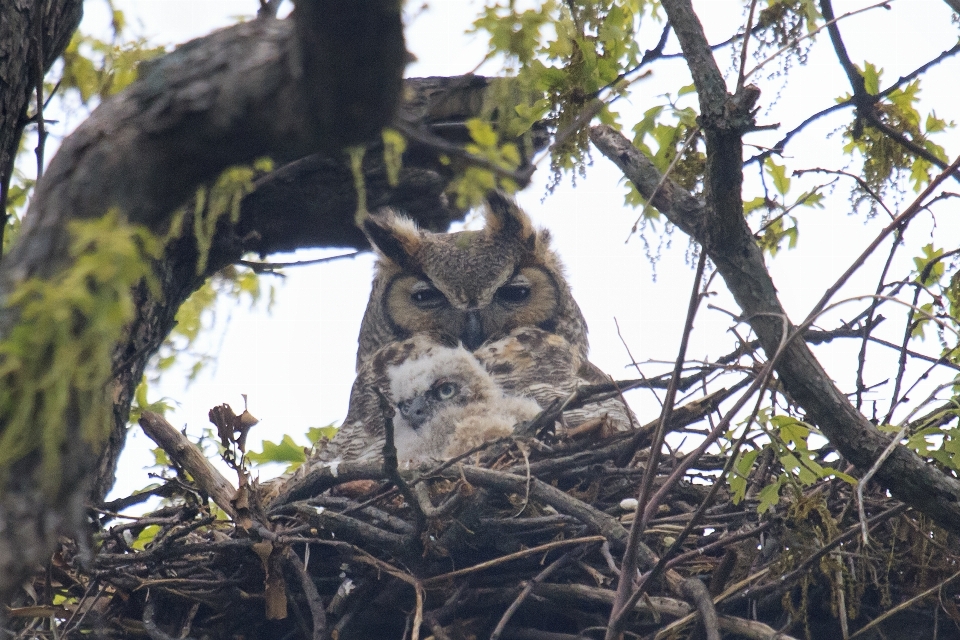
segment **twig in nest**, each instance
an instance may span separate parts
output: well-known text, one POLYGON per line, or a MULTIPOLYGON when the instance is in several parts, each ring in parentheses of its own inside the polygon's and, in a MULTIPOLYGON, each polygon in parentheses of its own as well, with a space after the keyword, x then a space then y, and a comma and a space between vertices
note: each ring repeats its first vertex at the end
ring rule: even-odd
POLYGON ((487 569, 501 564, 533 555, 537 555, 564 546, 597 542, 603 542, 606 538, 598 535, 551 542, 533 548, 525 549, 462 569, 424 579, 421 584, 426 587, 454 578, 487 569))
POLYGON ((414 512, 418 536, 426 528, 426 516, 417 496, 399 473, 398 466, 397 452, 394 442, 394 428, 393 419, 395 411, 391 402, 378 388, 374 387, 373 390, 378 397, 380 410, 383 414, 385 441, 382 451, 384 460, 383 465, 384 474, 399 490, 414 512))
POLYGON ((678 556, 668 561, 666 565, 667 568, 672 568, 696 557, 700 557, 709 552, 758 535, 771 527, 773 523, 771 520, 745 531, 735 534, 725 536, 713 542, 694 549, 678 556))
POLYGON ((308 603, 312 618, 313 624, 312 636, 314 640, 321 640, 326 629, 326 618, 323 603, 315 585, 307 572, 306 568, 294 551, 288 547, 285 551, 283 558, 289 569, 298 576, 304 596, 308 603))
POLYGON ((573 557, 572 552, 568 552, 549 565, 531 580, 527 581, 520 593, 503 615, 491 635, 489 640, 499 640, 508 622, 526 599, 532 592, 534 587, 560 568, 566 565, 573 557))
POLYGON ((699 612, 707 640, 720 640, 717 615, 713 602, 705 585, 698 578, 688 578, 681 583, 680 588, 684 595, 693 602, 699 612))
POLYGON ((850 636, 850 640, 865 633, 885 620, 899 612, 904 610, 934 593, 940 590, 949 583, 960 577, 960 572, 956 572, 947 578, 937 584, 922 592, 917 594, 879 616, 850 636))
POLYGON ((617 598, 612 607, 606 635, 607 640, 613 640, 621 635, 626 619, 621 613, 633 607, 628 607, 633 587, 633 578, 636 573, 639 559, 637 549, 640 542, 640 536, 650 518, 650 512, 647 508, 653 494, 653 482, 659 467, 659 459, 675 402, 678 382, 681 376, 683 364, 694 320, 701 300, 700 287, 706 263, 706 251, 702 249, 700 255, 688 307, 685 323, 673 372, 664 400, 661 414, 650 451, 650 457, 643 475, 640 489, 638 494, 634 520, 631 526, 627 546, 621 564, 621 573, 618 583, 617 598))
MULTIPOLYGON (((611 546, 619 550, 623 549, 626 543, 627 531, 616 518, 536 478, 532 478, 530 486, 530 497, 551 506, 559 512, 572 516, 612 542, 611 546)), ((526 483, 525 477, 503 472, 471 466, 461 466, 463 476, 472 484, 518 494, 525 491, 526 483)), ((657 557, 649 548, 641 544, 640 551, 644 564, 649 567, 656 563, 657 557)))
MULTIPOLYGON (((777 590, 789 588, 795 580, 800 578, 813 566, 817 566, 821 558, 828 554, 840 545, 854 538, 860 530, 860 524, 858 523, 847 530, 808 558, 795 569, 779 578, 774 582, 758 586, 737 594, 732 599, 732 603, 738 603, 749 599, 754 600, 777 590)), ((907 505, 900 504, 875 516, 868 521, 869 528, 873 529, 890 518, 900 515, 909 509, 907 505)))

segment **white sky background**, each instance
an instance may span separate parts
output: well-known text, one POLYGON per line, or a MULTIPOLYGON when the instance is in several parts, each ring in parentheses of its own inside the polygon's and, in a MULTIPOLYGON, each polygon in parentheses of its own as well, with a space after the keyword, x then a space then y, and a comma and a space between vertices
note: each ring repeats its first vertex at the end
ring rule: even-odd
MULTIPOLYGON (((373 258, 367 255, 320 266, 288 269, 278 288, 274 312, 228 303, 217 308, 218 323, 206 346, 219 360, 187 389, 177 372, 167 374, 159 387, 152 387, 151 402, 166 395, 180 404, 167 418, 196 436, 208 425, 207 409, 225 402, 242 409, 241 393, 248 394, 250 411, 261 420, 249 437, 254 450, 261 439, 279 441, 286 432, 302 443, 306 428, 340 422, 345 414, 354 372, 356 337, 369 290, 373 258)), ((624 242, 639 212, 623 206, 624 187, 618 170, 594 150, 594 164, 573 189, 568 179, 543 201, 549 168, 544 165, 518 199, 535 222, 550 229, 590 328, 591 360, 617 378, 635 378, 613 320, 617 318, 625 340, 637 361, 675 359, 693 275, 687 263, 688 238, 676 231, 659 254, 655 278, 640 237, 624 242)), ((800 209, 800 244, 795 250, 781 252, 770 267, 791 319, 798 322, 886 222, 880 218, 866 223, 864 215, 847 215, 850 183, 842 181, 823 210, 800 209)), ((882 88, 954 44, 958 33, 942 0, 893 0, 890 11, 878 9, 840 22, 850 56, 857 64, 867 59, 883 69, 882 88)), ((824 30, 804 67, 793 66, 786 85, 782 78, 766 79, 779 65, 770 63, 762 72, 759 124, 781 123, 778 131, 749 134, 745 142, 770 145, 810 114, 828 106, 849 88, 824 30)), ((407 76, 460 75, 476 68, 486 51, 483 37, 463 34, 483 4, 475 0, 433 0, 406 25, 407 46, 419 59, 408 67, 407 76)), ((257 0, 113 0, 154 44, 177 44, 255 13, 257 0)), ((838 129, 852 118, 849 108, 812 124, 786 147, 790 167, 843 167, 838 129)), ((683 60, 653 65, 654 76, 635 85, 630 101, 615 104, 627 131, 640 119, 644 110, 663 102, 662 93, 691 82, 683 60)), ((924 105, 937 105, 939 117, 960 122, 960 60, 952 58, 929 71, 922 81, 924 105)), ((687 357, 709 359, 731 351, 730 317, 704 308, 698 318, 687 357)), ((746 21, 743 3, 730 0, 702 0, 694 3, 711 43, 724 40, 746 21)), ((152 462, 150 441, 134 427, 123 457, 115 491, 119 496, 148 483, 144 467, 152 462)), ((852 390, 858 342, 850 340, 815 349, 845 391, 852 390)), ((929 215, 912 224, 898 262, 901 274, 935 229, 929 215)), ((888 245, 883 246, 836 299, 855 292, 873 292, 888 245)), ((938 239, 953 249, 960 235, 956 221, 957 204, 940 205, 938 239)), ((866 379, 868 385, 892 376, 896 357, 873 346, 867 356, 875 359, 866 379)), ((109 25, 105 3, 87 0, 83 31, 108 35, 109 25)), ((647 390, 628 395, 643 422, 656 416, 660 407, 647 390)), ((710 303, 732 311, 738 309, 717 277, 710 303)), ((731 85, 737 80, 734 58, 729 47, 715 54, 731 85)), ((960 134, 955 130, 936 138, 951 157, 960 151, 960 134)), ((761 194, 755 166, 746 170, 745 200, 761 194)), ((834 329, 838 318, 854 316, 864 305, 852 304, 820 325, 834 329)), ((660 26, 645 20, 644 49, 655 45, 660 26)), ((837 16, 872 2, 834 0, 837 16)), ((903 333, 902 319, 891 320, 887 336, 897 342, 903 333)), ((644 365, 644 374, 655 375, 667 369, 661 365, 644 365)), ((680 50, 672 35, 666 51, 680 50)), ((499 68, 489 65, 479 71, 494 74, 499 68)), ((647 232, 656 253, 658 237, 647 232)), ((301 252, 297 258, 318 256, 318 252, 301 252)), ((889 384, 875 397, 889 397, 889 384)), ((695 105, 689 96, 680 106, 695 105)))

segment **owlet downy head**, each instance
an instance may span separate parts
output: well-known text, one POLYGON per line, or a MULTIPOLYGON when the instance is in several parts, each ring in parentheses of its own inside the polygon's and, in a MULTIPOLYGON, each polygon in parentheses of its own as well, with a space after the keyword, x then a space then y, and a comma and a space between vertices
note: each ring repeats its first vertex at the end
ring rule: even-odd
POLYGON ((486 441, 511 434, 515 425, 538 414, 541 407, 533 400, 526 397, 506 395, 476 358, 461 346, 434 348, 422 357, 408 360, 387 368, 386 374, 389 381, 389 393, 397 410, 393 420, 395 445, 399 462, 404 465, 442 460, 461 454, 486 441))
POLYGON ((439 234, 419 230, 412 221, 389 211, 368 217, 363 228, 379 255, 372 292, 361 327, 359 339, 358 366, 385 344, 423 333, 450 343, 462 343, 469 352, 492 340, 500 339, 519 327, 534 327, 562 336, 584 361, 588 350, 586 322, 572 296, 559 259, 550 246, 549 232, 535 229, 526 214, 511 199, 495 191, 488 196, 484 230, 439 234))

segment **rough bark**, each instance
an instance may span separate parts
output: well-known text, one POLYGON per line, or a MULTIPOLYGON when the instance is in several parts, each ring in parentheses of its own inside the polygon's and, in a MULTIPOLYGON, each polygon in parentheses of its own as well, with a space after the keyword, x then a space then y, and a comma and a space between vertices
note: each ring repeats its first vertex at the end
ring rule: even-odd
POLYGON ((82 17, 82 0, 8 0, 0 4, 0 204, 5 203, 15 158, 23 130, 26 125, 29 105, 34 101, 41 68, 44 74, 64 50, 82 17), (39 31, 36 21, 42 15, 39 31))
MULTIPOLYGON (((226 167, 267 155, 282 161, 365 142, 390 121, 399 98, 405 54, 398 4, 392 0, 303 0, 290 21, 258 20, 226 29, 190 43, 147 67, 142 78, 126 91, 105 102, 63 144, 36 189, 20 238, 0 267, 0 282, 5 295, 28 277, 49 278, 69 265, 67 221, 101 216, 113 207, 123 211, 128 219, 163 234, 173 210, 189 198, 197 186, 214 178, 226 167)), ((84 444, 77 435, 78 416, 66 417, 72 445, 63 452, 60 492, 53 497, 40 491, 38 456, 27 456, 0 480, 0 599, 7 602, 20 583, 51 552, 58 533, 79 531, 83 504, 99 472, 110 479, 99 483, 96 493, 102 494, 112 481, 113 451, 121 446, 131 395, 147 361, 170 330, 177 307, 203 279, 197 272, 197 246, 193 238, 180 238, 166 247, 166 258, 156 266, 164 297, 156 300, 144 288, 134 291, 138 314, 115 353, 115 428, 107 447, 109 452, 98 466, 100 447, 84 444)), ((238 258, 245 245, 232 229, 223 229, 210 254, 210 268, 238 258)), ((0 336, 8 336, 18 320, 15 309, 0 314, 0 336)))
MULTIPOLYGON (((729 94, 689 0, 663 0, 663 5, 678 36, 698 89, 707 148, 704 203, 669 180, 661 182, 661 176, 646 157, 623 136, 608 126, 593 127, 590 138, 603 154, 613 161, 660 212, 704 247, 769 356, 777 352, 784 338, 795 329, 781 304, 759 248, 745 220, 740 189, 742 181, 742 133, 753 124, 750 111, 757 94, 751 87, 740 88, 734 96, 729 94)), ((788 392, 845 458, 862 470, 870 469, 890 440, 852 406, 823 369, 803 340, 792 340, 779 359, 775 370, 788 392)), ((960 531, 960 482, 944 474, 904 447, 898 447, 882 466, 876 477, 894 496, 921 511, 949 530, 960 531)))

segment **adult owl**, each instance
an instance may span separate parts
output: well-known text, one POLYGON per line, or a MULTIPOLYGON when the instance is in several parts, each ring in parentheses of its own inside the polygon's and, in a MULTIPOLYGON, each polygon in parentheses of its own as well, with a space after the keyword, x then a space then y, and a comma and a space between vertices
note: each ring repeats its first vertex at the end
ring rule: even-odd
MULTIPOLYGON (((347 418, 340 431, 320 455, 321 460, 367 459, 379 455, 383 443, 382 420, 378 396, 370 390, 375 387, 386 394, 391 382, 389 371, 405 362, 433 359, 438 349, 457 349, 481 362, 495 384, 509 396, 530 398, 543 407, 572 393, 579 385, 609 382, 609 378, 587 360, 587 327, 581 311, 572 296, 557 254, 551 249, 549 232, 536 229, 514 201, 495 191, 488 198, 484 230, 442 234, 420 231, 413 222, 390 211, 367 217, 363 227, 379 255, 372 291, 360 329, 356 379, 347 418)), ((626 430, 635 422, 629 409, 618 398, 567 413, 564 422, 571 427, 604 414, 615 430, 626 430)))
POLYGON ((515 424, 532 418, 540 412, 540 406, 531 397, 507 394, 478 360, 462 346, 441 342, 426 334, 418 334, 411 338, 387 344, 361 366, 352 390, 348 414, 337 434, 319 453, 318 459, 322 462, 377 459, 381 454, 385 440, 384 415, 379 394, 384 395, 393 407, 394 441, 401 464, 425 462, 458 455, 488 439, 509 435, 515 424))
POLYGON ((535 327, 562 337, 585 363, 588 347, 586 322, 572 295, 557 254, 551 249, 548 231, 536 229, 514 201, 495 191, 487 198, 486 221, 484 230, 439 234, 419 230, 412 221, 391 212, 368 216, 363 227, 379 255, 372 291, 359 333, 358 368, 386 344, 426 333, 473 351, 485 343, 501 339, 518 327, 535 327))

